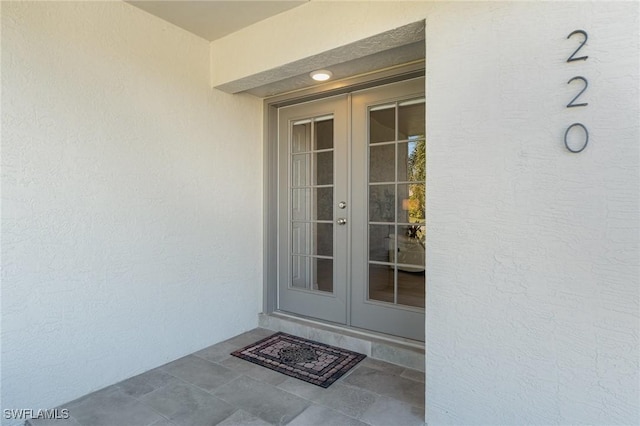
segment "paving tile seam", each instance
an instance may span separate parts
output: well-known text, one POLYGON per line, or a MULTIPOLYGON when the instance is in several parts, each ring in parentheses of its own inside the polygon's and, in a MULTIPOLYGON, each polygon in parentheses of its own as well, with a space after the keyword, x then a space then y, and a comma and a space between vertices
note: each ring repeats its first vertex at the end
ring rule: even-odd
MULTIPOLYGON (((112 386, 118 387, 122 393, 126 395, 130 398, 138 402, 151 410, 156 414, 170 422, 175 423, 171 418, 155 409, 155 408, 140 398, 145 397, 154 393, 161 390, 170 385, 170 383, 165 383, 165 384, 157 388, 152 391, 145 394, 140 397, 131 396, 126 394, 123 389, 119 386, 117 384, 112 386)), ((185 383, 189 383, 181 379, 173 376, 171 376, 185 383)), ((151 426, 154 424, 152 423, 143 426, 151 426)), ((81 426, 90 426, 92 425, 87 425, 81 424, 81 426)))
MULTIPOLYGON (((208 362, 212 364, 216 364, 221 367, 238 374, 238 376, 234 377, 229 380, 210 390, 201 387, 196 384, 189 381, 173 374, 161 367, 162 371, 176 379, 180 381, 195 387, 211 395, 216 396, 211 392, 214 392, 221 387, 226 385, 243 376, 247 376, 235 370, 229 369, 229 368, 205 359, 208 362)), ((169 385, 168 383, 151 392, 152 393, 156 391, 169 385)))
POLYGON ((362 417, 355 417, 347 414, 335 409, 335 408, 325 405, 322 404, 318 402, 315 402, 304 410, 288 423, 291 423, 297 418, 303 415, 305 411, 313 406, 313 404, 317 405, 321 407, 327 408, 341 415, 360 422, 363 423, 367 426, 373 426, 369 423, 365 422, 360 418, 362 417))
MULTIPOLYGON (((143 399, 141 399, 160 391, 171 385, 170 381, 139 397, 126 395, 147 407, 160 416, 170 422, 180 426, 180 424, 175 422, 170 416, 176 414, 166 415, 160 412, 143 399)), ((193 383, 189 382, 166 371, 160 367, 164 373, 169 375, 183 384, 191 386, 206 393, 215 399, 228 405, 235 409, 228 417, 232 416, 235 412, 241 409, 217 397, 210 392, 193 383)), ((86 425, 79 422, 81 426, 94 426, 92 425, 86 425)), ((117 385, 113 385, 120 389, 124 394, 124 391, 117 385)), ((139 425, 142 426, 152 426, 153 423, 145 425, 139 425)), ((219 386, 223 386, 230 382, 228 382, 219 386)), ((222 420, 223 422, 226 418, 222 420)))

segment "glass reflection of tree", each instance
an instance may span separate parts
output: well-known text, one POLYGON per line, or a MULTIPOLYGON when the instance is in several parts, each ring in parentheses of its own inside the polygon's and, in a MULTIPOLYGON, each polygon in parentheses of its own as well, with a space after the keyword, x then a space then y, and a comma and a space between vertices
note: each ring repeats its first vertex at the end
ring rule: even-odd
MULTIPOLYGON (((421 223, 425 221, 425 171, 426 164, 425 139, 418 139, 415 143, 409 155, 408 163, 409 167, 409 180, 413 182, 421 182, 417 184, 410 185, 409 196, 409 214, 410 222, 415 223, 421 223)), ((414 238, 423 239, 422 227, 417 225, 409 227, 409 236, 414 238)), ((420 137, 424 137, 422 134, 420 137)))
POLYGON ((425 140, 421 139, 416 142, 415 147, 411 152, 409 158, 410 180, 414 182, 420 182, 420 184, 415 184, 411 185, 409 197, 410 201, 410 207, 409 214, 412 222, 423 222, 425 217, 425 191, 424 187, 425 177, 425 140))

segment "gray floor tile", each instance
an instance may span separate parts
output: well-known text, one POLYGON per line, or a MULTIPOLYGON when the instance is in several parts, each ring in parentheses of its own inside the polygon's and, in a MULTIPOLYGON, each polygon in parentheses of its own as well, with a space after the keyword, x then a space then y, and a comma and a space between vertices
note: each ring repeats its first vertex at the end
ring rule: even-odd
POLYGON ((72 417, 64 419, 30 419, 25 422, 25 426, 82 426, 72 417))
POLYGON ((157 389, 168 384, 169 382, 177 380, 175 377, 158 368, 149 371, 116 384, 124 393, 135 398, 140 397, 157 389))
POLYGON ((270 426, 270 424, 258 418, 243 410, 238 410, 229 417, 217 425, 220 426, 270 426))
POLYGON ((288 424, 310 426, 316 424, 396 426, 422 424, 424 416, 424 373, 368 358, 327 389, 322 388, 231 356, 230 352, 255 342, 275 332, 265 329, 255 329, 241 335, 89 395, 61 406, 70 410, 71 420, 30 420, 28 426, 164 426, 249 425, 258 426, 288 424))
POLYGON ((407 368, 402 372, 401 377, 403 377, 423 383, 425 383, 425 373, 417 370, 407 368))
POLYGON ((241 374, 243 374, 252 378, 274 385, 278 385, 290 377, 270 369, 233 356, 226 359, 220 363, 223 366, 241 374))
POLYGON ((425 367, 425 352, 418 349, 412 349, 402 348, 394 345, 386 344, 378 344, 374 343, 372 346, 372 357, 381 360, 393 360, 398 364, 407 367, 423 371, 425 367))
POLYGON ((320 387, 295 378, 289 377, 282 383, 278 385, 279 388, 298 396, 308 400, 314 401, 318 396, 327 391, 328 390, 320 387))
POLYGON ((424 425, 424 410, 419 408, 413 407, 407 404, 392 398, 381 396, 364 414, 361 418, 361 420, 374 426, 420 426, 424 425))
POLYGON ((315 402, 319 404, 330 408, 352 417, 358 418, 368 409, 370 405, 374 403, 377 397, 374 393, 368 391, 360 388, 349 386, 339 383, 334 383, 321 394, 317 396, 315 402))
POLYGON ((344 383, 365 389, 378 394, 392 397, 415 407, 424 408, 425 385, 422 383, 365 366, 359 367, 345 379, 344 383))
POLYGON ((396 375, 400 375, 405 369, 404 367, 398 365, 375 359, 368 357, 359 363, 359 366, 364 366, 387 372, 388 373, 396 375))
POLYGON ((79 423, 85 426, 120 426, 124 425, 137 426, 145 426, 150 425, 163 418, 149 407, 122 392, 118 387, 112 386, 87 396, 66 405, 70 413, 79 423))
POLYGON ((306 408, 310 402, 270 385, 250 378, 245 376, 241 376, 233 381, 218 388, 213 394, 217 397, 236 407, 240 408, 270 423, 279 425, 286 424, 294 418, 306 408))
POLYGON ((230 405, 216 398, 212 395, 197 387, 187 383, 172 383, 142 397, 140 400, 144 403, 166 416, 173 422, 181 426, 187 426, 196 425, 200 426, 217 424, 232 414, 237 409, 230 405))
POLYGON ((261 335, 263 338, 266 337, 270 336, 276 333, 275 331, 260 327, 250 330, 250 334, 251 333, 258 335, 261 335))
POLYGON ((297 417, 287 425, 292 426, 366 426, 366 424, 358 420, 345 415, 329 408, 315 405, 312 405, 304 411, 297 417))
POLYGON ((236 378, 240 374, 218 364, 210 362, 196 356, 190 355, 179 359, 162 367, 162 370, 174 376, 208 391, 212 390, 236 378))
POLYGON ((178 426, 177 424, 167 419, 163 418, 164 419, 159 420, 151 425, 149 426, 178 426))
MULTIPOLYGON (((264 331, 253 332, 255 331, 250 331, 239 335, 225 341, 223 342, 231 345, 235 347, 235 349, 239 349, 249 345, 267 337, 264 331)), ((273 334, 276 332, 272 332, 269 334, 273 334)))
POLYGON ((238 348, 234 345, 226 342, 223 342, 218 344, 211 346, 194 353, 193 355, 197 356, 206 360, 213 362, 219 362, 227 358, 231 357, 230 353, 236 350, 238 348))

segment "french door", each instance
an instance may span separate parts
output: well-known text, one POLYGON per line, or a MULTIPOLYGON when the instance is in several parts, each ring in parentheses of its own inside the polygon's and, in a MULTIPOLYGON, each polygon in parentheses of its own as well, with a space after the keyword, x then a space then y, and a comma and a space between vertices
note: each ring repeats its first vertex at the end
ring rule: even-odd
POLYGON ((354 93, 286 107, 279 109, 278 153, 278 309, 314 318, 418 340, 424 340, 425 268, 425 118, 424 79, 420 78, 354 93))
POLYGON ((348 192, 348 150, 347 95, 290 107, 282 108, 279 112, 279 198, 278 203, 279 243, 278 258, 279 266, 278 305, 279 309, 311 317, 343 324, 347 323, 348 239, 346 211, 346 203, 348 192))

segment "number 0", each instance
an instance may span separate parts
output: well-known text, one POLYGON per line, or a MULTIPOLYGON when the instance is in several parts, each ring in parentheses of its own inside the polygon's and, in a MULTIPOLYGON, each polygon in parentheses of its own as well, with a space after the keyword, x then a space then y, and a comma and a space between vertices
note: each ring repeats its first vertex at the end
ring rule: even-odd
POLYGON ((579 123, 574 123, 566 129, 564 136, 564 142, 565 146, 570 152, 575 153, 579 153, 585 149, 589 141, 589 133, 587 129, 583 124, 579 123), (579 127, 583 129, 584 133, 584 143, 580 149, 572 149, 569 145, 568 141, 568 137, 570 130, 575 127, 579 127))

